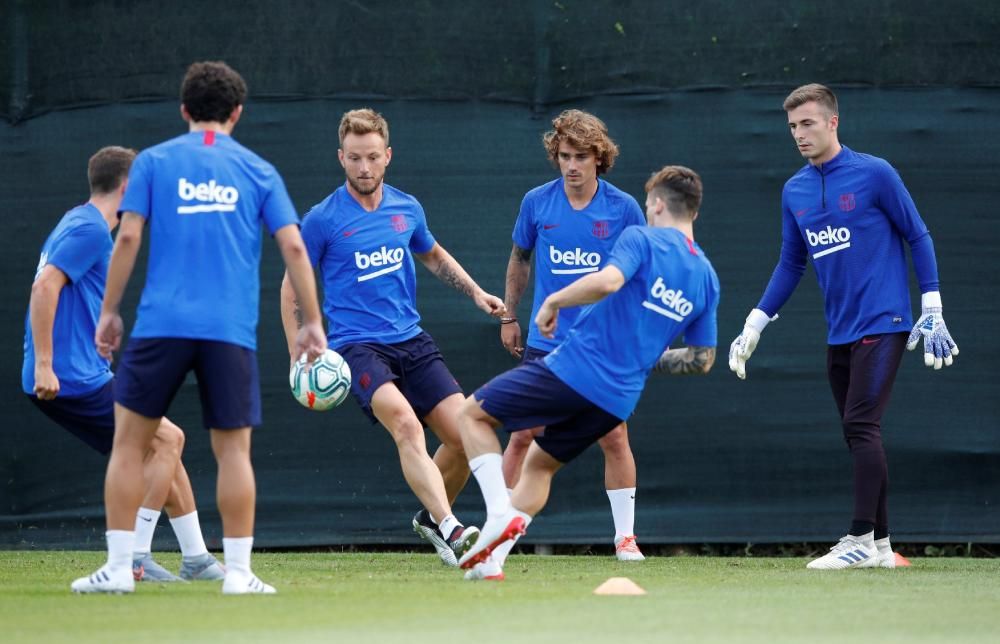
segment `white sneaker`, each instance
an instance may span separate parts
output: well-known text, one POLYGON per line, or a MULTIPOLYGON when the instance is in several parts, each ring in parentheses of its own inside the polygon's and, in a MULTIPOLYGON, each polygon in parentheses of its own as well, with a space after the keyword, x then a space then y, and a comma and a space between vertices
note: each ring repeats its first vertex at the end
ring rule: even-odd
POLYGON ((645 559, 638 546, 634 535, 625 536, 619 535, 614 539, 617 559, 621 561, 644 561, 645 559))
POLYGON ((475 564, 485 561, 496 547, 508 540, 525 533, 525 520, 511 507, 506 513, 498 517, 488 517, 481 530, 477 540, 459 560, 459 566, 464 569, 472 568, 475 564))
POLYGON ((75 593, 111 593, 118 594, 134 592, 135 582, 131 568, 124 568, 113 572, 106 564, 90 576, 77 579, 71 584, 71 590, 75 593))
POLYGON ((875 545, 878 553, 877 558, 877 566, 881 568, 887 568, 891 569, 896 567, 896 553, 892 551, 889 538, 875 540, 875 545))
POLYGON ((829 553, 808 563, 806 568, 813 569, 831 569, 864 568, 876 567, 878 563, 878 550, 873 546, 869 546, 862 542, 852 535, 846 535, 832 548, 829 553))
POLYGON ((277 589, 263 582, 252 573, 231 570, 227 570, 223 583, 222 590, 222 594, 275 594, 277 589))
POLYGON ((499 563, 495 561, 492 557, 488 557, 486 560, 477 564, 467 571, 464 576, 464 580, 475 581, 483 580, 486 581, 503 581, 505 577, 502 569, 499 563))

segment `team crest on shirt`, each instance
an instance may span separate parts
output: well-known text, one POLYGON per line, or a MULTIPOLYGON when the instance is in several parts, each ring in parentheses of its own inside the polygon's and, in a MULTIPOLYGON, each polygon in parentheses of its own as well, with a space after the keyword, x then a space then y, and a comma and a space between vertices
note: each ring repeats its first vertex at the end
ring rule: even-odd
POLYGON ((405 215, 391 215, 391 224, 394 230, 399 233, 404 232, 409 228, 405 215))
POLYGON ((848 193, 840 195, 839 200, 839 206, 840 210, 844 212, 848 212, 854 210, 856 206, 854 193, 848 193))
POLYGON ((599 239, 603 239, 607 238, 610 234, 610 227, 608 221, 595 221, 592 230, 592 234, 599 239))

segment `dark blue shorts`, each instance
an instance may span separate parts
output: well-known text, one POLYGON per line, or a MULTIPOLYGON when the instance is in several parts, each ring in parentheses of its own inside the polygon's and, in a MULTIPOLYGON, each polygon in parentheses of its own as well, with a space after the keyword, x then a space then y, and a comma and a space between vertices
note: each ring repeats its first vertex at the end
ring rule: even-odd
POLYGON ((371 409, 371 399, 375 391, 385 383, 394 381, 419 418, 423 419, 444 399, 456 393, 463 394, 462 389, 445 364, 439 349, 429 334, 422 332, 413 338, 396 344, 361 343, 344 345, 337 350, 348 364, 352 374, 351 392, 372 423, 378 422, 371 409))
POLYGON ((178 338, 143 338, 130 340, 123 353, 116 372, 114 395, 115 401, 133 412, 151 418, 163 417, 189 372, 194 370, 197 380, 205 428, 215 429, 236 429, 261 425, 261 406, 258 368, 255 351, 227 342, 178 338))
POLYGON ((40 400, 34 395, 27 396, 45 415, 91 447, 104 455, 109 454, 112 448, 114 433, 114 402, 112 381, 108 381, 105 385, 92 392, 80 396, 66 397, 57 397, 52 400, 40 400))
POLYGON ((526 346, 522 358, 522 363, 526 363, 543 359, 546 356, 551 352, 528 346, 526 346))
POLYGON ((475 399, 481 402, 483 410, 501 423, 504 430, 511 432, 543 426, 545 430, 533 440, 548 454, 562 463, 567 463, 612 430, 623 421, 589 401, 556 377, 540 359, 523 364, 496 377, 478 389, 474 394, 475 399))

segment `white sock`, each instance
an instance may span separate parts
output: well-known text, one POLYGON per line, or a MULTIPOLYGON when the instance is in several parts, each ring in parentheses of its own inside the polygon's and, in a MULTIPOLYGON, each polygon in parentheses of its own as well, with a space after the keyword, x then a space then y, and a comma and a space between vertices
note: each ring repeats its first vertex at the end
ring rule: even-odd
MULTIPOLYGON (((519 535, 504 542, 492 550, 491 556, 501 567, 504 565, 507 557, 521 535, 519 535)), ((518 510, 515 507, 515 513, 525 521, 525 528, 533 521, 531 516, 518 510)))
POLYGON ((507 488, 508 497, 511 497, 513 493, 514 490, 511 488, 507 488))
POLYGON ((869 548, 875 549, 874 536, 874 531, 871 531, 865 534, 857 536, 853 538, 869 548))
POLYGON ((875 546, 879 553, 888 553, 892 551, 889 537, 887 536, 885 537, 874 541, 875 546))
POLYGON ((161 513, 160 511, 144 507, 140 507, 137 513, 135 522, 134 539, 134 553, 138 559, 139 556, 148 554, 151 550, 151 543, 156 526, 161 513))
POLYGON ((462 526, 462 525, 453 514, 450 514, 438 523, 439 530, 446 541, 448 540, 455 528, 462 526))
POLYGON ((616 534, 616 538, 620 536, 634 536, 635 497, 636 487, 611 490, 610 488, 607 492, 611 506, 613 518, 616 534))
POLYGON ((502 471, 502 456, 498 453, 486 453, 469 460, 469 466, 481 489, 486 506, 488 516, 496 516, 503 515, 510 507, 510 501, 502 471))
POLYGON ((112 570, 118 570, 125 568, 131 571, 135 538, 135 531, 109 530, 105 532, 108 550, 108 559, 107 566, 112 570))
POLYGON ((179 544, 183 557, 195 557, 208 552, 201 530, 197 510, 180 517, 170 518, 170 522, 179 544))
POLYGON ((250 564, 251 553, 253 542, 253 537, 244 537, 240 538, 223 538, 223 545, 225 566, 227 571, 237 571, 245 573, 251 573, 250 564))

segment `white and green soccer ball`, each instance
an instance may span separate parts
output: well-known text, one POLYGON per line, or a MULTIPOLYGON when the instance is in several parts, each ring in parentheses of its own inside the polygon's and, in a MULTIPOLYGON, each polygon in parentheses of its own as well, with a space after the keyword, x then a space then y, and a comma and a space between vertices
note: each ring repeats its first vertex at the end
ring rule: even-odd
POLYGON ((300 404, 315 411, 325 411, 342 403, 350 393, 351 381, 351 374, 349 366, 337 352, 327 349, 307 371, 305 355, 292 365, 289 376, 290 387, 293 395, 300 404))

